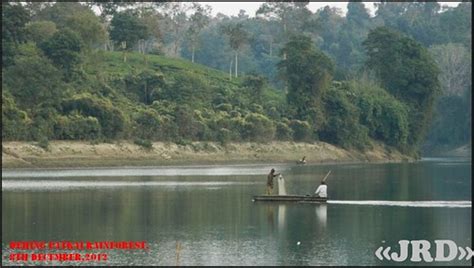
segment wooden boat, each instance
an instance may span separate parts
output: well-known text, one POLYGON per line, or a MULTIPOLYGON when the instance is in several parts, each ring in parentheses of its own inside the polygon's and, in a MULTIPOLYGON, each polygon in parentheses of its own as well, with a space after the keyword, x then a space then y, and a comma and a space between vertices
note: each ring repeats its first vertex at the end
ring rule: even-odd
POLYGON ((325 203, 327 202, 327 198, 323 198, 315 196, 305 195, 261 195, 257 196, 253 196, 252 202, 260 201, 281 202, 308 202, 321 203, 325 203))

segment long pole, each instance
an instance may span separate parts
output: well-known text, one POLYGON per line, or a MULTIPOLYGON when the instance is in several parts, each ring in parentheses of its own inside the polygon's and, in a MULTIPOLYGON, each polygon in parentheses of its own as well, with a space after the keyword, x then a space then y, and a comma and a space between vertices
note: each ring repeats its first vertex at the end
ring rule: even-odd
POLYGON ((323 179, 322 182, 325 182, 329 175, 330 175, 331 171, 332 170, 330 170, 323 179))
POLYGON ((322 180, 322 182, 325 182, 329 175, 330 175, 331 171, 331 169, 322 180))

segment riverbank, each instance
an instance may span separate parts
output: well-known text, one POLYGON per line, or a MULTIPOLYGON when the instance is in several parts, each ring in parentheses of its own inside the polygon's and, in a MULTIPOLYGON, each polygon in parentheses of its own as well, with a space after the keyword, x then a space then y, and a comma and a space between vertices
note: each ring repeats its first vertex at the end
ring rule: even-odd
POLYGON ((414 161, 411 157, 406 156, 395 150, 381 144, 374 144, 372 149, 364 152, 353 150, 347 150, 322 142, 307 143, 285 142, 278 141, 264 144, 247 142, 243 143, 231 143, 225 146, 215 142, 194 142, 188 145, 179 145, 172 143, 154 142, 151 150, 137 145, 130 141, 120 141, 112 143, 104 143, 94 144, 82 141, 51 141, 47 150, 40 147, 34 142, 2 142, 2 168, 40 168, 93 167, 136 166, 207 164, 246 163, 293 163, 302 156, 306 156, 308 164, 315 163, 342 162, 391 162, 414 161))

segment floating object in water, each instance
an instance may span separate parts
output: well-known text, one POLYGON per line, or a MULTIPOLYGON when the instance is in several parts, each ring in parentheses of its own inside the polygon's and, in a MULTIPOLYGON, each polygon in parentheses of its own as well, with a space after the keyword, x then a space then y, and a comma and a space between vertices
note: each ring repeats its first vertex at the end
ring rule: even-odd
POLYGON ((300 245, 302 243, 299 241, 298 240, 297 245, 300 245))

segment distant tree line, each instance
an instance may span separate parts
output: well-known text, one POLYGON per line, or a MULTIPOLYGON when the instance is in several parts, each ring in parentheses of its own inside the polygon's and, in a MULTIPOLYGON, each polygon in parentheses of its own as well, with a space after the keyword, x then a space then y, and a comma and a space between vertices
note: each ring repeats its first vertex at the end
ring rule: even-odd
POLYGON ((349 2, 346 17, 338 9, 325 7, 314 13, 307 9, 307 2, 268 2, 263 4, 252 19, 242 10, 238 16, 210 15, 210 7, 194 3, 170 2, 105 2, 80 3, 46 2, 2 3, 2 138, 6 140, 101 139, 135 138, 145 140, 167 140, 184 143, 192 140, 249 141, 265 142, 273 139, 303 141, 321 140, 345 147, 369 148, 371 139, 380 141, 411 154, 417 154, 423 144, 433 148, 440 144, 454 146, 470 142, 470 96, 471 2, 465 2, 454 8, 442 8, 436 3, 407 2, 403 3, 382 2, 378 4, 375 16, 371 16, 361 2, 349 2), (181 58, 230 73, 224 76, 170 57, 181 58), (137 62, 139 54, 144 61, 137 62))

